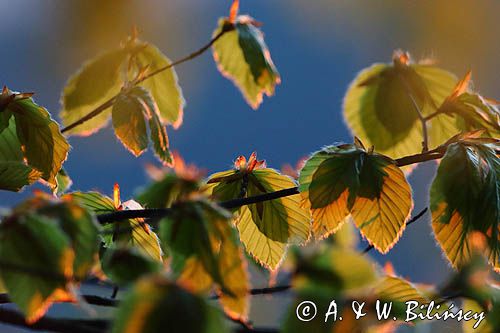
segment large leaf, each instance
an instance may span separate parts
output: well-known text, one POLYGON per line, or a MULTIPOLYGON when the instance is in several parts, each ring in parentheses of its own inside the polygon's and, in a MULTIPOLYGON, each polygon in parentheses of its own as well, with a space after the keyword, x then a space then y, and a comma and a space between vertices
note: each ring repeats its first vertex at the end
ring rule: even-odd
POLYGON ((230 316, 246 320, 249 307, 248 291, 249 287, 249 278, 243 258, 243 251, 231 226, 231 214, 203 199, 190 202, 178 203, 173 206, 173 213, 167 218, 163 219, 160 225, 160 233, 163 244, 172 258, 172 270, 178 277, 179 282, 190 290, 197 292, 208 292, 212 286, 212 282, 216 283, 221 294, 221 302, 225 310, 230 316))
MULTIPOLYGON (((123 244, 135 247, 146 255, 158 261, 162 261, 162 252, 157 235, 151 229, 148 224, 140 219, 130 219, 105 225, 103 229, 105 246, 110 247, 115 243, 123 244)), ((118 211, 119 207, 115 207, 112 199, 97 192, 75 192, 65 195, 73 198, 83 206, 96 214, 104 214, 118 211)), ((142 206, 132 200, 124 203, 122 208, 129 209, 142 209, 142 206)))
POLYGON ((7 161, 16 161, 25 163, 31 168, 41 172, 41 178, 45 180, 54 188, 56 184, 55 178, 67 156, 69 149, 69 145, 65 138, 61 133, 58 124, 53 120, 45 109, 37 105, 30 97, 32 94, 23 94, 12 92, 5 87, 1 95, 4 100, 7 96, 11 96, 9 104, 3 105, 4 109, 3 113, 9 113, 8 127, 6 125, 0 133, 0 141, 2 148, 0 148, 0 160, 7 161))
POLYGON ((280 83, 280 76, 272 60, 266 44, 265 44, 262 32, 258 29, 257 24, 250 16, 238 16, 234 23, 230 23, 228 19, 223 18, 219 20, 218 26, 212 36, 216 36, 224 30, 228 30, 213 44, 213 52, 214 58, 218 65, 219 71, 225 76, 232 80, 242 93, 248 103, 253 109, 257 109, 262 102, 264 92, 268 96, 274 95, 275 85, 280 83))
POLYGON ((112 121, 116 136, 117 136, 126 148, 136 156, 141 155, 146 149, 148 145, 148 141, 146 125, 143 112, 143 106, 140 99, 131 92, 129 93, 123 93, 118 96, 112 108, 112 121))
POLYGON ((146 149, 148 144, 146 124, 146 118, 149 122, 151 139, 155 153, 162 162, 166 164, 172 164, 173 159, 168 147, 169 143, 165 127, 162 124, 159 117, 159 111, 156 102, 148 91, 142 87, 134 87, 127 91, 122 91, 113 106, 112 116, 114 129, 117 136, 127 149, 131 151, 136 156, 141 155, 146 149))
MULTIPOLYGON (((183 97, 182 91, 178 83, 177 75, 173 67, 170 68, 160 73, 146 79, 140 85, 146 88, 152 95, 158 106, 161 123, 170 124, 177 128, 182 124, 183 118, 183 109, 185 105, 185 101, 183 97)), ((171 62, 159 49, 152 45, 145 43, 144 45, 136 55, 139 66, 147 66, 149 74, 172 64, 171 62)))
MULTIPOLYGON (((300 195, 293 195, 285 197, 240 207, 235 221, 240 237, 248 252, 252 254, 262 265, 271 269, 276 269, 283 258, 288 244, 304 244, 309 238, 311 225, 309 212, 300 206, 300 195)), ((217 199, 223 201, 244 197, 249 197, 295 187, 295 183, 290 177, 279 174, 275 169, 263 168, 263 161, 256 162, 256 157, 253 153, 247 164, 243 157, 239 157, 235 165, 236 169, 211 175, 208 180, 208 190, 217 199)))
MULTIPOLYGON (((61 98, 62 109, 60 115, 63 125, 67 126, 85 116, 102 104, 114 96, 119 93, 122 83, 120 79, 120 72, 123 64, 129 55, 128 50, 120 48, 109 51, 85 63, 79 71, 70 77, 63 91, 61 98)), ((107 124, 110 114, 108 110, 69 131, 68 134, 79 135, 89 135, 103 127, 107 124)))
MULTIPOLYGON (((422 150, 422 128, 412 98, 413 98, 424 117, 436 111, 441 104, 452 91, 456 82, 455 76, 449 72, 432 65, 416 64, 410 62, 407 54, 396 52, 392 64, 376 64, 360 72, 350 85, 344 98, 344 116, 353 134, 359 138, 368 145, 374 145, 376 150, 393 158, 417 153, 422 150)), ((450 137, 459 131, 454 120, 446 114, 442 114, 429 121, 428 125, 429 133, 429 148, 435 147, 443 143, 450 137)))
POLYGON ((32 184, 33 183, 40 178, 42 174, 38 171, 20 162, 0 162, 0 189, 4 190, 13 191, 19 191, 23 186, 32 184))
POLYGON ((432 226, 437 240, 453 267, 460 267, 469 260, 472 251, 472 247, 468 236, 475 232, 482 233, 487 240, 488 249, 487 253, 490 263, 498 270, 500 266, 499 258, 500 254, 500 161, 495 150, 498 146, 473 141, 454 143, 449 146, 440 164, 430 192, 430 203, 432 214, 432 226))
POLYGON ((138 281, 132 290, 119 307, 111 332, 116 333, 154 333, 164 331, 168 327, 168 332, 177 333, 223 333, 227 331, 220 313, 202 298, 194 295, 170 282, 161 276, 152 276, 138 281))
POLYGON ((36 209, 36 213, 53 219, 70 240, 70 245, 73 249, 75 254, 74 260, 73 271, 76 278, 81 279, 85 278, 94 265, 97 259, 100 241, 99 233, 100 226, 92 215, 75 201, 66 199, 64 200, 58 200, 46 198, 42 195, 28 201, 23 205, 29 209, 36 209))
POLYGON ((364 148, 353 145, 341 145, 326 148, 312 155, 301 171, 299 178, 299 187, 305 206, 310 207, 313 218, 313 233, 318 238, 323 238, 337 231, 350 216, 364 237, 380 252, 385 253, 397 242, 403 231, 413 205, 410 186, 403 173, 390 158, 376 153, 364 151, 364 148))
POLYGON ((56 301, 66 301, 75 299, 70 290, 68 283, 73 273, 74 252, 67 237, 50 218, 34 214, 27 214, 22 216, 9 218, 0 224, 0 258, 2 268, 0 272, 3 281, 13 302, 17 304, 24 313, 28 323, 33 323, 43 316, 52 303, 56 301), (23 267, 17 270, 16 267, 23 267))

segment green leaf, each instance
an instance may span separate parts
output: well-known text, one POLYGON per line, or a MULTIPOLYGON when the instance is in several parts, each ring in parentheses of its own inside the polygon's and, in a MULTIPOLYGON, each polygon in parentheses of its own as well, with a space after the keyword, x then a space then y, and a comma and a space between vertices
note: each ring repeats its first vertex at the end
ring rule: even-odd
MULTIPOLYGON (((11 111, 15 120, 15 130, 18 141, 22 147, 22 153, 28 165, 42 172, 42 179, 46 180, 52 187, 56 186, 56 176, 66 159, 70 147, 66 139, 61 133, 58 124, 53 120, 45 109, 39 106, 30 98, 25 98, 10 103, 7 108, 11 111)), ((14 144, 10 149, 17 149, 17 143, 12 138, 6 139, 14 144)), ((8 155, 17 159, 19 155, 17 152, 8 155)), ((1 134, 8 130, 6 128, 1 134)), ((6 133, 7 136, 12 133, 6 133)))
MULTIPOLYGON (((424 117, 436 111, 438 107, 452 91, 456 82, 455 76, 449 72, 431 65, 409 63, 408 55, 396 52, 392 64, 375 64, 368 68, 361 71, 353 81, 346 92, 343 105, 345 119, 353 134, 358 137, 368 146, 375 146, 377 151, 393 158, 419 153, 422 148, 422 130, 415 107, 411 99, 413 97, 424 117)), ((428 122, 429 136, 429 148, 433 148, 443 143, 450 137, 460 132, 455 121, 445 114, 440 114, 428 122)))
POLYGON ((146 124, 144 118, 142 101, 132 92, 128 93, 126 92, 119 95, 113 105, 112 110, 112 121, 114 130, 116 135, 127 149, 136 156, 140 155, 147 149, 148 143, 146 124))
MULTIPOLYGON (((63 125, 67 126, 85 116, 102 104, 119 93, 122 83, 120 79, 120 74, 123 64, 129 56, 129 50, 121 48, 109 51, 85 63, 82 68, 69 79, 63 91, 61 98, 62 110, 60 114, 63 125)), ((103 112, 90 120, 72 129, 68 133, 74 135, 90 135, 106 125, 110 115, 109 110, 103 112)))
MULTIPOLYGON (((137 200, 146 207, 155 208, 169 208, 179 197, 183 197, 195 191, 200 187, 196 180, 187 179, 180 177, 174 173, 167 173, 159 179, 152 183, 147 187, 137 196, 137 200)), ((176 165, 178 164, 178 160, 176 157, 176 165)))
POLYGON ((440 164, 430 190, 430 203, 432 214, 432 226, 437 240, 448 259, 454 267, 461 268, 469 259, 473 248, 468 237, 474 232, 482 233, 487 241, 487 254, 489 261, 496 269, 500 269, 500 231, 499 227, 500 215, 500 194, 498 189, 500 182, 500 160, 495 150, 499 145, 482 144, 473 141, 453 143, 449 146, 440 164))
POLYGON ((56 176, 57 187, 55 189, 55 194, 59 196, 68 191, 71 186, 72 186, 73 182, 64 168, 61 168, 56 176))
POLYGON ((85 209, 76 202, 72 200, 55 200, 41 196, 27 201, 24 205, 28 205, 28 209, 36 209, 36 213, 53 219, 64 233, 69 237, 70 245, 73 249, 75 254, 73 269, 74 275, 79 279, 85 278, 95 264, 97 260, 100 241, 99 233, 101 229, 94 217, 85 209))
POLYGON ((219 207, 205 200, 200 199, 192 202, 177 203, 173 208, 172 216, 161 221, 160 228, 161 239, 172 259, 171 268, 178 277, 178 282, 193 292, 207 293, 211 288, 214 281, 217 285, 221 295, 220 300, 226 313, 233 318, 247 319, 249 308, 248 290, 249 286, 249 278, 243 258, 243 251, 231 226, 231 214, 219 207))
MULTIPOLYGON (((309 239, 311 223, 308 211, 300 206, 300 195, 293 195, 285 197, 240 207, 238 211, 235 223, 240 235, 240 238, 246 249, 250 253, 264 266, 272 270, 277 268, 284 256, 288 244, 303 244, 309 239)), ((279 174, 276 170, 268 168, 258 168, 254 169, 240 169, 222 172, 211 175, 208 180, 207 191, 220 201, 235 199, 239 197, 249 197, 295 187, 295 182, 287 176, 279 174)))
POLYGON ((356 145, 341 145, 328 147, 312 155, 306 162, 299 176, 299 187, 303 200, 303 206, 310 207, 313 218, 313 232, 316 238, 324 238, 335 232, 347 221, 351 218, 362 234, 379 252, 386 253, 397 242, 403 231, 413 205, 410 186, 403 173, 390 158, 376 153, 368 152, 356 145))
POLYGON ((262 33, 258 28, 254 19, 248 16, 237 16, 234 26, 225 18, 220 19, 216 30, 214 31, 213 36, 218 35, 224 29, 229 30, 213 44, 213 54, 219 70, 222 74, 232 80, 242 93, 246 101, 253 109, 257 109, 262 102, 264 93, 268 96, 274 95, 275 85, 280 83, 280 76, 271 58, 262 33))
POLYGON ((158 108, 155 101, 147 90, 142 87, 134 87, 127 91, 123 91, 118 97, 113 107, 112 115, 115 132, 117 136, 126 148, 132 152, 135 156, 139 156, 146 150, 148 143, 145 116, 149 121, 151 139, 155 153, 162 163, 167 164, 173 164, 173 159, 168 147, 169 143, 167 134, 165 128, 160 121, 158 113, 158 108))
MULTIPOLYGON (((185 105, 185 101, 183 97, 182 91, 178 83, 177 75, 173 67, 172 67, 147 79, 139 84, 149 91, 156 102, 158 106, 160 120, 158 123, 172 124, 176 128, 181 126, 183 118, 183 109, 185 105)), ((170 65, 171 61, 157 48, 151 44, 145 43, 136 55, 137 62, 140 67, 148 66, 148 74, 170 65)))
MULTIPOLYGON (((129 219, 105 225, 103 229, 105 247, 110 247, 114 244, 126 245, 135 247, 144 254, 155 260, 162 262, 162 252, 157 235, 151 230, 150 226, 141 219, 129 219)), ((84 207, 97 215, 115 212, 121 209, 143 209, 141 205, 132 200, 123 203, 120 209, 115 207, 112 199, 97 192, 75 192, 65 195, 73 198, 84 207)))
POLYGON ((38 171, 20 162, 0 162, 0 189, 4 190, 13 191, 18 191, 26 185, 30 185, 36 181, 43 175, 38 171))
POLYGON ((161 270, 162 267, 160 263, 148 256, 146 256, 135 248, 106 248, 101 262, 102 268, 105 274, 116 284, 121 285, 125 285, 133 282, 145 274, 155 273, 161 270))
POLYGON ((111 332, 116 333, 154 333, 164 331, 167 327, 169 333, 223 333, 227 331, 220 313, 203 299, 173 284, 161 276, 151 276, 138 281, 132 290, 119 307, 111 332))
POLYGON ((447 100, 440 108, 441 112, 449 114, 453 114, 458 116, 458 125, 465 131, 470 131, 484 129, 489 137, 496 138, 500 136, 500 110, 494 105, 490 103, 478 94, 470 93, 464 93, 453 99, 447 100))
POLYGON ((73 273, 74 252, 70 246, 70 242, 67 236, 58 228, 56 223, 50 218, 34 214, 28 214, 24 216, 15 217, 5 220, 0 224, 0 245, 1 277, 8 290, 9 296, 19 307, 25 315, 28 323, 33 323, 43 316, 53 302, 60 301, 74 300, 75 298, 68 287, 68 282, 73 273), (14 269, 21 266, 25 269, 14 269))

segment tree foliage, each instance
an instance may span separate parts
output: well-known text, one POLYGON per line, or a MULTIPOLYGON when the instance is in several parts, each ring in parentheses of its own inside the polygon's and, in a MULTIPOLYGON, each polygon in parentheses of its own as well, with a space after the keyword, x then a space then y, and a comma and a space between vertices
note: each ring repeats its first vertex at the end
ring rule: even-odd
POLYGON ((211 47, 218 70, 235 83, 252 109, 258 109, 264 94, 271 97, 281 80, 257 21, 247 15, 238 15, 240 1, 234 0, 228 17, 220 19, 209 43, 188 56, 172 62, 153 44, 139 40, 136 29, 123 44, 88 61, 68 81, 61 97, 62 129, 47 110, 33 102, 32 93, 20 93, 4 88, 0 96, 0 190, 17 191, 38 181, 49 186, 51 194, 38 192, 6 213, 0 224, 0 285, 21 311, 27 323, 41 322, 53 302, 91 302, 80 294, 79 285, 92 277, 127 288, 110 326, 112 332, 158 332, 167 327, 173 332, 226 332, 224 316, 249 330, 250 295, 294 289, 294 299, 283 321, 282 332, 384 332, 403 323, 403 303, 409 300, 446 303, 452 294, 464 298, 464 307, 485 310, 486 318, 479 332, 498 332, 500 295, 490 275, 490 268, 500 271, 500 169, 499 150, 500 113, 494 100, 484 97, 470 87, 470 71, 459 81, 454 74, 435 65, 412 61, 408 53, 397 50, 390 64, 377 63, 361 71, 346 90, 342 112, 353 135, 353 143, 330 145, 309 155, 297 169, 282 173, 269 167, 253 153, 247 160, 243 155, 235 159, 233 168, 207 176, 171 151, 166 126, 180 127, 185 103, 174 66, 197 57, 211 47), (116 137, 136 157, 150 146, 164 168, 147 167, 153 181, 134 198, 122 203, 118 184, 114 188, 112 198, 98 192, 67 192, 73 181, 63 168, 70 147, 65 135, 89 135, 104 127, 111 118, 116 137), (455 273, 441 288, 413 283, 388 268, 383 269, 358 251, 357 232, 375 249, 386 254, 399 240, 406 227, 422 216, 425 210, 410 220, 413 208, 412 189, 405 176, 406 166, 441 158, 429 192, 433 234, 455 273), (357 321, 346 304, 353 298, 371 305, 378 299, 394 302, 394 317, 382 322, 371 316, 357 321), (299 321, 295 309, 305 299, 313 300, 324 314, 334 297, 345 320, 325 323, 320 316, 309 322, 299 321), (281 269, 292 285, 251 290, 248 263, 254 264, 275 278, 281 269), (215 307, 209 299, 220 299, 220 308, 215 307))

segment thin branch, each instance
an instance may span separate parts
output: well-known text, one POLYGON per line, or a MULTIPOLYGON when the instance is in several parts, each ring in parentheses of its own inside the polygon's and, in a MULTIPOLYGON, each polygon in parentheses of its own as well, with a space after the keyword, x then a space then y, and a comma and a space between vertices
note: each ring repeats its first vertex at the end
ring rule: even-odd
MULTIPOLYGON (((158 69, 146 75, 140 79, 134 82, 136 85, 151 77, 156 75, 168 69, 185 62, 195 58, 203 53, 207 50, 221 37, 226 33, 234 29, 234 26, 229 25, 223 29, 215 36, 205 45, 196 51, 180 59, 173 62, 168 65, 158 69)), ((72 123, 61 130, 62 134, 86 122, 100 114, 113 105, 114 102, 118 95, 114 96, 80 119, 72 123)))
MULTIPOLYGON (((408 221, 406 224, 406 226, 408 226, 417 221, 428 211, 428 208, 426 206, 424 209, 419 212, 419 213, 409 220, 408 221)), ((368 252, 372 250, 375 247, 372 245, 368 245, 362 252, 363 254, 368 252)))
POLYGON ((422 152, 426 152, 429 150, 428 137, 427 121, 426 120, 422 113, 418 104, 411 93, 408 93, 409 96, 411 100, 422 126, 422 133, 423 137, 422 146, 422 152))
MULTIPOLYGON (((262 288, 258 288, 252 289, 249 291, 249 295, 266 295, 283 292, 290 290, 293 287, 290 285, 284 285, 280 286, 268 287, 262 288)), ((210 299, 218 299, 221 297, 218 295, 213 295, 210 299)))
MULTIPOLYGON (((148 208, 150 209, 130 210, 125 210, 102 214, 97 216, 98 221, 102 224, 106 224, 122 220, 138 218, 160 219, 169 215, 173 211, 169 208, 148 208)), ((218 203, 222 207, 229 209, 280 198, 289 196, 299 194, 298 187, 290 188, 250 197, 235 199, 218 203)), ((437 147, 439 148, 422 153, 403 157, 395 160, 397 166, 404 166, 436 159, 442 158, 447 147, 437 147)))
MULTIPOLYGON (((82 298, 89 304, 98 306, 111 307, 115 307, 119 305, 119 300, 109 298, 96 295, 81 295, 82 298)), ((0 296, 0 304, 7 304, 12 303, 11 299, 7 293, 1 293, 0 296)))
POLYGON ((0 308, 0 322, 3 323, 13 325, 35 331, 46 331, 64 333, 102 333, 107 332, 109 325, 109 320, 89 320, 69 319, 45 317, 40 318, 35 324, 27 324, 24 315, 17 311, 5 308, 0 308))

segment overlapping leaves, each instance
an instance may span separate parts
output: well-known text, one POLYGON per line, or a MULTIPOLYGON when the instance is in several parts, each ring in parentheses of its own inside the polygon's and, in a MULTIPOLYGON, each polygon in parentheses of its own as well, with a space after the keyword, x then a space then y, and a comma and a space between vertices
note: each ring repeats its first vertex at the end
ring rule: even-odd
POLYGON ((171 257, 171 268, 180 283, 190 290, 205 293, 212 289, 212 284, 216 282, 217 289, 221 294, 221 302, 226 312, 233 317, 246 320, 249 308, 248 290, 249 286, 249 278, 243 258, 243 251, 232 227, 230 213, 202 198, 195 200, 175 203, 172 209, 172 214, 160 223, 160 237, 165 248, 171 257))
MULTIPOLYGON (((141 219, 129 219, 127 220, 119 221, 112 224, 108 224, 103 227, 103 232, 105 247, 111 247, 121 245, 135 247, 143 254, 156 261, 162 262, 162 252, 158 237, 148 224, 141 219)), ((132 200, 122 203, 118 199, 116 206, 113 199, 96 192, 73 192, 65 196, 72 198, 84 207, 95 214, 103 214, 110 213, 125 209, 143 209, 138 203, 132 200)))
POLYGON ((220 19, 216 30, 214 31, 213 36, 216 36, 225 30, 225 33, 213 44, 213 54, 219 69, 222 74, 232 80, 242 93, 246 101, 253 109, 257 109, 262 102, 263 98, 263 94, 270 96, 274 95, 275 86, 280 83, 280 76, 272 60, 262 33, 259 29, 259 23, 249 16, 244 15, 235 17, 235 13, 232 13, 233 17, 220 19))
POLYGON ((1 276, 11 299, 19 306, 24 313, 28 322, 34 322, 44 314, 53 302, 60 301, 71 301, 76 299, 71 287, 71 281, 84 279, 94 264, 97 257, 99 242, 98 232, 99 228, 93 217, 83 208, 71 200, 62 200, 50 199, 44 196, 38 196, 16 207, 11 215, 5 218, 0 225, 0 246, 1 276))
POLYGON ((154 150, 159 159, 165 163, 172 164, 173 160, 168 147, 169 145, 168 138, 165 127, 161 123, 157 104, 148 91, 142 87, 133 87, 129 91, 125 90, 117 97, 112 109, 112 121, 116 136, 118 137, 124 146, 136 156, 140 155, 148 148, 148 131, 146 125, 147 120, 149 124, 149 131, 154 150))
POLYGON ((0 96, 0 188, 12 191, 18 191, 25 185, 30 184, 39 179, 46 181, 52 188, 56 188, 56 176, 67 156, 69 149, 69 144, 60 132, 58 124, 53 120, 45 109, 39 106, 29 97, 33 94, 19 94, 4 88, 0 96))
POLYGON ((182 122, 183 108, 185 103, 177 80, 177 76, 173 68, 168 68, 170 61, 157 48, 150 44, 138 41, 133 37, 121 48, 112 50, 90 61, 79 71, 70 78, 61 97, 63 108, 60 114, 63 124, 67 126, 72 124, 108 103, 112 104, 112 112, 105 109, 90 119, 75 127, 68 129, 68 134, 81 135, 89 135, 105 126, 112 114, 114 128, 118 137, 127 148, 137 156, 147 148, 147 133, 145 117, 148 120, 151 138, 155 152, 159 159, 167 164, 172 162, 168 146, 168 139, 164 125, 171 124, 177 128, 182 122))
POLYGON ((403 173, 390 158, 365 150, 362 146, 358 145, 344 145, 328 147, 312 155, 307 161, 299 176, 299 189, 302 195, 303 205, 311 209, 313 220, 313 233, 318 238, 323 238, 335 232, 347 221, 352 220, 366 239, 380 252, 385 253, 396 243, 403 231, 413 205, 410 186, 406 180, 403 173))
MULTIPOLYGON (((419 111, 424 117, 435 113, 446 98, 452 92, 456 82, 455 76, 449 72, 433 65, 412 63, 407 53, 396 51, 393 58, 393 64, 376 64, 360 72, 348 89, 344 98, 344 116, 353 134, 359 138, 368 145, 375 146, 376 150, 393 158, 414 154, 421 152, 422 128, 418 115, 419 111)), ((445 114, 439 114, 428 121, 429 139, 429 149, 444 143, 449 137, 458 133, 459 129, 455 121, 445 114)))
MULTIPOLYGON (((284 255, 288 244, 303 244, 309 239, 310 231, 310 214, 300 206, 300 198, 298 194, 286 197, 240 207, 237 211, 235 222, 241 240, 245 246, 247 251, 253 255, 261 264, 273 270, 277 268, 284 255)), ((239 198, 255 196, 290 188, 296 186, 295 182, 287 176, 279 174, 276 170, 265 167, 264 161, 257 161, 255 152, 248 161, 241 155, 236 161, 234 170, 216 173, 210 176, 207 183, 207 190, 218 200, 224 201, 239 198)))
POLYGON ((498 144, 479 139, 472 139, 451 144, 448 148, 440 164, 430 192, 430 202, 432 214, 432 226, 434 230, 435 237, 449 260, 454 267, 460 267, 469 260, 471 249, 469 235, 474 232, 478 232, 486 237, 488 246, 487 251, 490 263, 498 270, 500 266, 499 258, 500 254, 500 196, 499 192, 500 176, 500 161, 498 157, 498 144))

